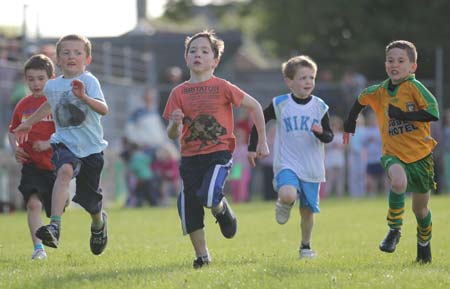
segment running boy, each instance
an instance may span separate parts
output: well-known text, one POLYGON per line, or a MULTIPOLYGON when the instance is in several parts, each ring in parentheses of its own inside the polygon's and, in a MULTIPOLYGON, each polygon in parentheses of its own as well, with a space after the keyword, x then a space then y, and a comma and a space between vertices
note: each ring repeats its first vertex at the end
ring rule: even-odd
POLYGON ((196 256, 192 267, 199 268, 208 264, 211 260, 207 247, 204 226, 204 206, 210 208, 218 223, 224 237, 231 238, 235 235, 237 228, 237 220, 222 192, 225 181, 232 164, 232 154, 235 147, 235 138, 233 134, 233 106, 240 106, 248 109, 254 119, 258 132, 261 136, 257 149, 260 157, 265 157, 269 154, 265 133, 263 113, 260 105, 256 100, 234 85, 223 79, 214 76, 214 70, 219 63, 224 47, 224 42, 216 37, 213 31, 203 31, 185 39, 185 59, 187 66, 190 70, 190 79, 174 88, 170 95, 163 114, 164 118, 170 121, 167 129, 170 139, 176 139, 181 136, 181 158, 180 171, 183 184, 183 189, 178 198, 178 209, 182 224, 183 234, 189 234, 196 256))
MULTIPOLYGON (((301 217, 301 242, 299 250, 300 258, 316 258, 316 252, 311 249, 311 240, 314 221, 314 214, 319 212, 319 195, 320 183, 325 181, 324 152, 325 143, 331 142, 334 136, 329 124, 328 105, 320 98, 311 94, 314 88, 317 71, 317 65, 309 56, 301 55, 290 59, 281 66, 285 82, 291 92, 275 97, 270 104, 264 111, 265 122, 276 119, 276 133, 274 145, 274 161, 273 165, 274 173, 274 187, 278 194, 278 199, 276 203, 276 219, 279 224, 285 224, 289 219, 291 209, 298 197, 301 217)), ((260 134, 253 127, 249 143, 249 160, 252 166, 255 166, 255 145, 260 134)))
POLYGON ((41 213, 44 206, 47 217, 50 217, 51 209, 51 205, 52 191, 55 180, 51 159, 52 152, 49 141, 51 136, 55 130, 52 115, 48 115, 36 124, 29 133, 28 140, 21 144, 17 144, 13 130, 18 126, 39 108, 41 104, 46 101, 43 91, 45 85, 48 80, 54 76, 54 65, 50 58, 41 54, 30 57, 25 63, 24 68, 24 77, 26 84, 31 91, 31 95, 27 96, 19 101, 14 110, 9 127, 8 136, 9 142, 17 162, 22 164, 20 184, 18 188, 22 195, 26 206, 28 219, 28 224, 34 248, 32 259, 46 259, 47 255, 43 246, 42 241, 35 236, 36 231, 42 224, 41 213))
POLYGON ((385 66, 388 79, 377 85, 370 86, 363 91, 353 105, 344 126, 343 144, 349 144, 349 134, 355 133, 356 118, 363 108, 368 105, 373 109, 377 116, 383 147, 381 162, 386 172, 390 183, 389 204, 387 219, 390 229, 379 247, 381 251, 390 253, 394 252, 401 236, 401 231, 405 202, 405 192, 412 192, 412 208, 417 220, 417 256, 416 261, 420 263, 429 263, 432 259, 430 243, 432 235, 432 225, 431 212, 427 207, 431 190, 437 188, 434 179, 434 166, 432 152, 437 142, 430 136, 430 122, 439 120, 438 104, 435 98, 415 77, 414 73, 417 68, 417 50, 413 43, 402 40, 396 40, 387 45, 385 66))
POLYGON ((73 201, 80 204, 92 217, 90 247, 93 254, 97 255, 103 252, 107 243, 107 215, 102 209, 102 195, 99 187, 100 177, 103 166, 103 150, 107 147, 107 143, 103 138, 103 129, 101 125, 101 116, 106 115, 108 108, 99 82, 95 76, 84 69, 92 61, 91 50, 91 43, 86 37, 78 35, 68 35, 61 38, 56 44, 57 62, 61 69, 63 75, 48 81, 44 89, 47 100, 35 113, 15 130, 19 142, 25 139, 31 127, 45 116, 52 112, 56 129, 51 138, 51 144, 53 151, 52 162, 57 175, 53 191, 52 200, 51 221, 49 225, 40 227, 35 235, 48 247, 58 248, 61 226, 61 219, 68 190, 69 183, 72 178, 76 178, 76 191, 73 201))

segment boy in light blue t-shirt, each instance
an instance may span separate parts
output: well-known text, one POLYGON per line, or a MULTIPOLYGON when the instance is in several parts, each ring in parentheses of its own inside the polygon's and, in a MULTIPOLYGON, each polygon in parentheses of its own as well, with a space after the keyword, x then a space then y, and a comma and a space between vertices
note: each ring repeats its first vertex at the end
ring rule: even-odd
POLYGON ((103 138, 103 130, 100 120, 102 116, 107 114, 108 108, 99 82, 95 76, 85 70, 92 60, 91 51, 91 43, 86 37, 78 35, 68 35, 61 38, 56 44, 57 64, 61 67, 62 75, 54 79, 48 81, 44 89, 47 100, 33 115, 15 130, 16 137, 20 142, 26 139, 31 126, 50 113, 53 113, 56 131, 51 138, 51 145, 53 149, 52 164, 57 175, 53 191, 52 200, 51 221, 49 225, 37 229, 36 236, 41 239, 46 246, 57 248, 60 236, 61 218, 67 197, 68 187, 72 178, 76 178, 76 191, 73 201, 80 204, 92 217, 90 247, 93 254, 98 255, 102 253, 106 247, 107 241, 107 214, 102 209, 102 195, 99 187, 100 177, 104 162, 103 152, 108 143, 103 138))

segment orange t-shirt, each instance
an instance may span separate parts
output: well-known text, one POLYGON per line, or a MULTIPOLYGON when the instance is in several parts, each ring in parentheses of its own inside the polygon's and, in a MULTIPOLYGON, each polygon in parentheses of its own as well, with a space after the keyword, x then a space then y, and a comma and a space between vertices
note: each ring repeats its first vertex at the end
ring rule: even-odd
POLYGON ((195 83, 185 82, 179 85, 172 90, 163 113, 163 117, 168 120, 172 112, 177 109, 181 109, 184 114, 181 141, 181 156, 192 156, 226 150, 233 152, 235 147, 235 137, 233 133, 234 126, 233 111, 232 112, 233 105, 239 107, 242 100, 246 93, 236 86, 223 79, 214 76, 206 81, 195 83))
POLYGON ((430 154, 436 145, 436 141, 430 136, 430 123, 417 121, 405 121, 390 119, 387 111, 390 103, 404 111, 413 111, 424 110, 433 115, 439 118, 439 113, 436 99, 420 82, 416 80, 414 75, 410 75, 406 80, 399 84, 393 92, 388 90, 389 79, 383 82, 365 89, 358 98, 360 105, 370 105, 376 114, 381 134, 383 155, 391 155, 397 157, 406 163, 411 163, 419 160, 430 154))

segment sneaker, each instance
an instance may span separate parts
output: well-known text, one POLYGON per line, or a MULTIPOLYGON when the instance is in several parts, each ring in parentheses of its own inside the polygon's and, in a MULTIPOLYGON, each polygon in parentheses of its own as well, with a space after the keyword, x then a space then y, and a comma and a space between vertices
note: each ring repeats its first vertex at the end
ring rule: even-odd
POLYGON ((52 224, 48 224, 50 225, 43 226, 38 229, 35 234, 37 238, 41 239, 43 244, 46 246, 54 248, 58 248, 59 237, 60 233, 59 229, 56 225, 52 224))
POLYGON ((102 228, 98 230, 91 229, 90 247, 91 251, 94 255, 98 255, 102 253, 106 247, 108 239, 107 232, 107 215, 105 211, 102 211, 102 217, 104 224, 102 228))
POLYGON ((233 212, 230 207, 225 198, 222 199, 224 210, 216 215, 215 214, 216 222, 217 224, 218 222, 222 233, 225 238, 233 238, 237 230, 237 220, 233 212))
POLYGON ((284 224, 288 221, 290 216, 290 212, 295 202, 289 205, 290 204, 284 204, 277 200, 276 205, 276 221, 280 224, 284 224))
POLYGON ((431 251, 430 242, 427 242, 427 245, 423 246, 422 245, 418 243, 417 246, 417 255, 416 262, 423 264, 430 263, 431 263, 432 259, 431 251))
POLYGON ((306 249, 306 248, 304 249, 300 249, 299 254, 301 259, 313 259, 317 257, 317 253, 311 249, 306 249))
POLYGON ((399 229, 390 229, 383 241, 381 242, 379 246, 380 250, 389 253, 395 252, 396 246, 399 242, 401 235, 401 230, 399 229))
POLYGON ((205 266, 209 265, 210 261, 209 259, 204 259, 201 257, 199 257, 193 261, 193 267, 194 269, 198 269, 204 266, 205 266))
POLYGON ((46 250, 40 249, 38 249, 34 251, 31 258, 34 260, 40 260, 47 259, 47 255, 45 251, 46 250))

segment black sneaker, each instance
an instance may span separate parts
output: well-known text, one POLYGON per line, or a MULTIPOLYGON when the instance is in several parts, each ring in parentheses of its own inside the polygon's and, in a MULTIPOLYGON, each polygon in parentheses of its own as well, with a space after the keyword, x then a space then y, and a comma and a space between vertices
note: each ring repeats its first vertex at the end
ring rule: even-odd
POLYGON ((102 228, 98 230, 94 230, 91 226, 91 230, 90 247, 91 251, 94 255, 98 255, 102 253, 106 247, 108 239, 107 232, 107 215, 105 211, 102 211, 102 217, 104 224, 102 228))
POLYGON ((233 212, 227 202, 225 198, 222 199, 222 200, 224 208, 222 212, 215 215, 216 221, 217 224, 218 222, 222 233, 225 238, 233 238, 237 230, 237 220, 233 212))
POLYGON ((396 246, 399 242, 401 235, 401 230, 399 229, 390 229, 383 241, 381 242, 379 246, 380 250, 389 253, 395 252, 396 246))
POLYGON ((427 245, 423 246, 418 243, 417 246, 417 255, 416 262, 423 264, 430 263, 431 263, 432 259, 431 251, 430 242, 428 242, 427 245))
POLYGON ((198 269, 204 266, 209 265, 210 261, 208 260, 203 259, 202 257, 199 257, 193 261, 193 267, 194 269, 198 269))
POLYGON ((60 234, 58 226, 57 226, 53 224, 48 224, 50 225, 43 226, 38 229, 35 234, 37 238, 41 239, 43 244, 46 246, 54 248, 58 248, 59 236, 60 234))

